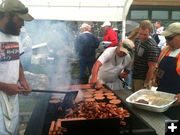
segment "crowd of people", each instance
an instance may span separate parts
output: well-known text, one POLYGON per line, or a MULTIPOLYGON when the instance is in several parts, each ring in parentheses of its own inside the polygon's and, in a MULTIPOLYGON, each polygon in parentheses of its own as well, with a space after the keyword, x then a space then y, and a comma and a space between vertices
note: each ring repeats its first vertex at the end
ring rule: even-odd
MULTIPOLYGON (((128 35, 126 39, 118 40, 118 36, 116 30, 111 28, 113 27, 109 21, 105 21, 102 26, 105 33, 103 40, 104 41, 112 42, 96 60, 95 54, 100 42, 95 34, 91 33, 91 25, 84 23, 80 26, 81 32, 77 37, 75 41, 75 49, 80 61, 80 79, 89 78, 89 82, 92 88, 101 89, 99 88, 104 88, 105 85, 113 90, 117 90, 124 89, 123 80, 130 78, 132 73, 132 79, 131 90, 134 92, 140 89, 149 89, 153 86, 157 87, 157 91, 162 91, 175 94, 177 95, 174 97, 178 99, 175 106, 167 112, 179 118, 180 100, 180 22, 171 23, 165 30, 161 21, 155 22, 154 26, 156 29, 156 33, 152 36, 152 30, 153 26, 150 20, 144 20, 128 35), (89 75, 86 77, 86 68, 89 68, 89 75)), ((24 21, 32 21, 33 17, 28 12, 28 8, 18 0, 4 0, 0 6, 0 134, 7 135, 11 134, 16 135, 18 134, 19 109, 18 104, 18 94, 24 94, 24 91, 32 89, 24 77, 23 68, 20 62, 21 48, 22 48, 19 39, 20 30, 24 25, 24 21), (13 51, 15 53, 8 53, 13 51), (11 48, 11 51, 7 50, 11 48)))
POLYGON ((125 39, 118 41, 118 37, 116 32, 117 28, 113 30, 110 22, 105 21, 102 26, 105 33, 103 41, 108 41, 112 43, 106 48, 93 65, 91 73, 89 77, 89 82, 92 88, 100 89, 101 88, 107 87, 113 90, 130 89, 134 92, 143 89, 147 89, 151 90, 153 86, 157 88, 157 91, 161 91, 169 93, 173 93, 177 96, 173 97, 178 99, 176 103, 165 113, 172 117, 170 118, 179 119, 180 117, 179 113, 180 105, 179 107, 180 101, 180 43, 180 23, 178 22, 170 24, 165 30, 162 21, 157 21, 154 23, 155 33, 152 35, 153 25, 150 20, 145 20, 140 22, 139 26, 136 27, 125 39), (129 86, 123 86, 125 80, 129 86))
POLYGON ((92 88, 100 89, 106 86, 114 90, 126 89, 123 84, 124 81, 128 80, 131 87, 130 87, 133 92, 137 91, 141 89, 147 89, 151 90, 152 86, 157 87, 157 91, 161 91, 175 94, 178 99, 175 106, 171 109, 169 109, 170 114, 176 116, 176 118, 180 118, 178 112, 180 101, 180 56, 180 23, 178 22, 170 24, 166 30, 163 26, 162 21, 157 21, 154 23, 154 27, 157 31, 152 35, 153 25, 150 20, 145 20, 140 22, 139 26, 135 28, 127 37, 127 38, 122 40, 118 43, 118 37, 116 32, 112 28, 111 23, 106 21, 102 26, 105 32, 104 41, 110 41, 114 44, 109 45, 100 56, 96 61, 92 69, 92 73, 89 80, 92 88), (177 112, 176 114, 171 112, 177 112))

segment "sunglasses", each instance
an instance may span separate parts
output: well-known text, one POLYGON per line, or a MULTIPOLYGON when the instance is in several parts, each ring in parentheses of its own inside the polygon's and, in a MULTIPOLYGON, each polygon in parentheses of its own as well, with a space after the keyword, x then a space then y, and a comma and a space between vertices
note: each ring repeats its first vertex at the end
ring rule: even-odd
POLYGON ((175 36, 178 36, 176 35, 172 36, 168 36, 164 38, 168 41, 169 41, 173 40, 175 36))

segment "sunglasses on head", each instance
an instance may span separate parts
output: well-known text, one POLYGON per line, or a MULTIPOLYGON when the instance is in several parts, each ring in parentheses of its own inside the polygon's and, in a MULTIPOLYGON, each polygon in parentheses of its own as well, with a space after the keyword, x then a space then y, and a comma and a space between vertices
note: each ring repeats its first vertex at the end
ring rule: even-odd
POLYGON ((169 41, 173 40, 176 35, 172 35, 174 36, 167 36, 164 38, 168 41, 169 41))

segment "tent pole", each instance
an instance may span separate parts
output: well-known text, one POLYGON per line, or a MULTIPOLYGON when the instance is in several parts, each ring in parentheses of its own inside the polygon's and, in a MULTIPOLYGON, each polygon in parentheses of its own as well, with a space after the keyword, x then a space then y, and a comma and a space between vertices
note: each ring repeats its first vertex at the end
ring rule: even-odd
POLYGON ((125 39, 126 29, 126 19, 127 18, 123 19, 122 24, 122 39, 125 39))

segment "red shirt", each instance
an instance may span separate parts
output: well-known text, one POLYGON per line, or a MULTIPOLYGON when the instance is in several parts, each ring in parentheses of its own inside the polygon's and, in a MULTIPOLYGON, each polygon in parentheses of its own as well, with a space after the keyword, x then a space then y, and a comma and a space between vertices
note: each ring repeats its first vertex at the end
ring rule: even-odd
POLYGON ((108 31, 107 32, 106 30, 103 41, 108 41, 113 42, 107 47, 112 47, 117 46, 118 43, 117 34, 112 28, 108 29, 108 31))

